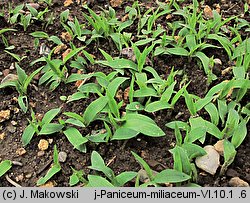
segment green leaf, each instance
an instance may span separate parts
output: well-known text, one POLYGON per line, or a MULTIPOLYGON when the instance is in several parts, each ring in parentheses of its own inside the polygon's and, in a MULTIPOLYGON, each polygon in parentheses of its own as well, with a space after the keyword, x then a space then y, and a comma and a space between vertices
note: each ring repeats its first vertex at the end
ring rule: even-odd
POLYGON ((220 174, 223 174, 227 169, 230 164, 231 166, 231 162, 232 164, 234 160, 237 152, 236 151, 234 145, 232 143, 225 139, 223 142, 224 150, 224 164, 223 164, 221 169, 220 174))
POLYGON ((27 77, 23 83, 23 90, 25 94, 27 94, 27 90, 28 86, 31 82, 34 76, 38 74, 43 68, 44 67, 41 67, 39 68, 33 72, 27 77))
POLYGON ((192 127, 191 131, 189 132, 185 138, 184 142, 187 143, 192 143, 199 139, 203 138, 206 134, 206 126, 200 126, 196 127, 192 127))
POLYGON ((214 96, 206 96, 205 98, 199 99, 195 102, 195 107, 197 110, 198 111, 199 111, 210 102, 212 101, 213 97, 214 96))
POLYGON ((132 129, 124 127, 121 127, 117 129, 114 134, 111 140, 127 140, 137 136, 140 133, 132 129))
POLYGON ((174 131, 175 127, 175 124, 177 124, 178 128, 185 130, 185 131, 190 129, 190 127, 186 122, 180 121, 173 121, 168 123, 165 125, 169 128, 173 129, 174 131))
POLYGON ((71 127, 64 131, 63 132, 69 141, 74 147, 75 148, 81 152, 86 152, 85 150, 85 146, 82 145, 88 142, 88 140, 85 136, 84 138, 81 133, 75 128, 73 128, 71 127))
POLYGON ((79 47, 81 48, 77 48, 70 51, 63 60, 63 64, 64 64, 71 58, 84 49, 86 47, 79 47))
POLYGON ((30 142, 32 138, 35 133, 35 129, 34 128, 30 123, 25 129, 22 135, 22 142, 24 146, 25 146, 30 143, 30 142))
POLYGON ((69 96, 68 95, 67 102, 68 103, 74 101, 76 101, 82 99, 88 98, 89 97, 85 94, 81 92, 75 92, 75 93, 69 96))
POLYGON ((83 127, 87 127, 83 124, 84 123, 79 120, 71 118, 70 118, 66 120, 65 123, 74 125, 80 127, 85 128, 83 127))
POLYGON ((113 182, 112 180, 113 184, 117 187, 121 187, 123 186, 128 182, 132 180, 132 179, 136 177, 137 173, 135 172, 125 171, 127 172, 123 172, 114 178, 113 182))
POLYGON ((144 107, 141 103, 137 102, 133 102, 129 104, 127 104, 126 109, 126 110, 135 111, 144 110, 144 107))
POLYGON ((233 134, 232 139, 231 141, 235 148, 238 148, 244 140, 247 134, 247 129, 246 124, 247 124, 245 120, 242 120, 235 130, 233 134))
POLYGON ((196 52, 195 55, 197 57, 201 60, 205 73, 208 74, 210 73, 209 66, 209 58, 202 52, 196 52))
POLYGON ((188 56, 189 54, 189 53, 186 49, 179 47, 175 48, 167 48, 165 52, 170 54, 182 56, 188 56))
POLYGON ((50 123, 59 113, 61 109, 62 108, 55 108, 57 109, 52 109, 47 112, 44 116, 42 120, 42 125, 50 123))
POLYGON ((225 121, 225 117, 227 113, 228 109, 227 108, 226 100, 222 100, 218 99, 217 101, 218 105, 218 112, 223 125, 224 125, 225 121))
POLYGON ((28 76, 27 75, 23 69, 16 63, 15 64, 16 68, 19 82, 20 82, 23 86, 24 82, 28 76))
POLYGON ((155 176, 154 181, 156 183, 162 184, 167 183, 178 183, 186 181, 192 178, 188 175, 186 175, 186 174, 173 169, 166 169, 162 171, 155 176))
POLYGON ((146 116, 139 114, 131 114, 126 116, 126 121, 123 127, 128 128, 141 133, 145 135, 155 137, 164 136, 165 134, 156 124, 153 120, 146 116))
POLYGON ((109 62, 113 61, 113 60, 112 56, 108 54, 108 53, 103 50, 99 48, 99 49, 106 60, 109 62))
POLYGON ((100 111, 104 109, 103 108, 107 105, 108 101, 107 97, 102 96, 102 97, 99 98, 92 102, 86 109, 83 115, 83 118, 87 126, 88 125, 95 119, 95 118, 100 111))
POLYGON ((156 91, 152 88, 146 87, 144 87, 138 90, 134 91, 134 97, 140 98, 143 97, 148 97, 153 96, 151 97, 156 97, 158 96, 156 91))
POLYGON ((40 178, 37 182, 37 186, 43 185, 44 184, 50 179, 57 173, 61 170, 61 167, 59 163, 58 157, 58 153, 56 145, 54 147, 53 160, 54 158, 53 163, 53 165, 48 171, 45 176, 40 178))
POLYGON ((144 168, 147 173, 148 176, 151 181, 154 179, 153 174, 153 173, 150 167, 140 156, 135 153, 136 152, 131 151, 132 155, 135 157, 136 161, 138 161, 143 168, 144 168))
POLYGON ((43 38, 48 39, 49 37, 50 36, 46 33, 42 31, 38 31, 30 33, 31 36, 38 38, 43 38))
POLYGON ((58 45, 59 45, 63 44, 59 37, 55 36, 50 36, 48 40, 53 42, 58 45))
POLYGON ((114 187, 109 181, 102 177, 94 175, 88 175, 88 181, 89 181, 87 186, 92 187, 114 187))
POLYGON ((110 82, 107 88, 107 90, 110 94, 111 97, 114 97, 115 96, 118 89, 121 84, 125 82, 128 78, 122 77, 116 77, 115 79, 110 82))
POLYGON ((120 118, 120 114, 118 105, 116 101, 107 90, 108 103, 110 111, 111 111, 116 118, 120 118))
POLYGON ((175 125, 175 132, 176 144, 179 146, 183 145, 182 144, 182 135, 178 126, 176 122, 175 125))
POLYGON ((13 31, 18 31, 16 29, 6 28, 5 29, 1 29, 0 31, 0 35, 1 35, 6 32, 13 31))
POLYGON ((239 115, 237 111, 233 109, 230 109, 228 115, 226 125, 224 129, 223 128, 223 133, 224 131, 227 135, 228 136, 230 137, 238 125, 239 123, 239 115))
POLYGON ((150 112, 155 112, 163 109, 167 109, 172 108, 170 104, 165 101, 161 100, 160 101, 156 101, 148 104, 145 108, 145 111, 150 112))
POLYGON ((0 84, 0 89, 3 88, 7 87, 12 86, 17 88, 18 84, 17 79, 16 79, 12 81, 3 82, 5 83, 0 84))
POLYGON ((5 161, 1 161, 0 166, 0 177, 4 175, 7 171, 11 169, 12 165, 12 162, 9 160, 3 160, 5 161))
POLYGON ((178 171, 183 172, 186 174, 191 174, 192 172, 192 168, 189 159, 188 155, 185 149, 179 146, 175 146, 174 148, 169 151, 173 154, 174 164, 174 169, 178 171))
POLYGON ((64 126, 60 124, 54 123, 50 123, 42 125, 42 127, 39 133, 39 135, 47 135, 52 134, 58 132, 62 130, 64 126))
POLYGON ((195 116, 197 112, 193 99, 190 95, 185 89, 184 92, 185 102, 188 108, 188 109, 193 117, 194 116, 195 116))
POLYGON ((114 172, 108 167, 105 165, 104 161, 98 152, 94 151, 93 151, 91 155, 91 166, 88 168, 95 170, 103 172, 106 176, 107 177, 111 180, 113 180, 114 176, 114 172))
POLYGON ((207 128, 207 132, 212 135, 219 139, 223 139, 224 134, 219 130, 217 126, 214 125, 214 124, 207 121, 205 121, 205 124, 207 128))
POLYGON ((69 182, 70 186, 74 186, 75 185, 80 181, 77 175, 75 173, 71 175, 70 178, 69 182))
POLYGON ((23 112, 26 113, 28 109, 28 101, 27 96, 19 96, 18 99, 18 103, 23 112))
POLYGON ((184 143, 182 146, 182 148, 186 150, 187 153, 190 160, 197 157, 201 156, 206 155, 206 151, 201 147, 198 145, 191 143, 184 143))
POLYGON ((205 106, 205 110, 209 113, 211 120, 211 122, 217 126, 219 122, 219 115, 218 111, 216 107, 213 103, 209 103, 209 104, 205 106))
POLYGON ((71 118, 73 118, 82 122, 83 124, 84 122, 84 121, 83 117, 76 113, 72 112, 64 112, 63 114, 71 118))
POLYGON ((137 41, 134 43, 136 46, 140 46, 145 45, 155 40, 155 38, 148 38, 141 40, 137 41))
POLYGON ((130 69, 136 71, 137 71, 137 66, 133 61, 126 59, 122 59, 122 58, 120 59, 115 59, 111 61, 96 61, 96 62, 105 66, 108 66, 114 69, 130 69))

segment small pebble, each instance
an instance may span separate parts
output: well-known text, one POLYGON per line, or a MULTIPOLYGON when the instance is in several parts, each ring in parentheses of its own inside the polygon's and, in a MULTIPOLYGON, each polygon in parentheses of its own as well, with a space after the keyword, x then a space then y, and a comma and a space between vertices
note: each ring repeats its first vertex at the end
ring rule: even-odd
POLYGON ((229 186, 234 187, 249 187, 249 184, 245 181, 241 179, 238 177, 235 177, 231 178, 229 182, 229 186))
POLYGON ((11 123, 14 127, 15 126, 17 125, 17 122, 12 120, 11 123))
POLYGON ((220 160, 219 162, 220 156, 218 152, 217 152, 213 146, 209 145, 207 146, 205 146, 204 149, 207 153, 206 155, 199 157, 196 158, 195 162, 198 168, 202 169, 203 170, 212 175, 214 175, 216 173, 217 169, 219 166, 220 164, 220 160))
POLYGON ((54 181, 48 181, 48 182, 38 187, 52 187, 56 186, 56 182, 54 181))
POLYGON ((32 173, 28 173, 30 174, 26 174, 25 177, 26 178, 28 179, 32 177, 32 173))
POLYGON ((216 58, 213 60, 216 65, 222 65, 222 63, 220 59, 218 58, 216 58))
POLYGON ((37 3, 28 3, 27 5, 32 7, 36 9, 36 10, 39 9, 40 5, 37 3))
POLYGON ((10 117, 10 110, 3 110, 1 111, 0 112, 0 123, 5 121, 9 119, 10 117))
POLYGON ((5 136, 5 133, 0 133, 0 140, 3 140, 5 136))
POLYGON ((9 69, 12 70, 16 69, 15 68, 14 63, 12 63, 9 69))
POLYGON ((47 140, 41 139, 39 142, 38 146, 39 150, 42 150, 43 151, 48 149, 49 144, 47 140))
POLYGON ((64 162, 66 161, 67 157, 67 153, 62 151, 60 152, 59 152, 58 156, 59 162, 65 163, 64 162))
POLYGON ((26 152, 27 151, 23 148, 19 148, 16 150, 16 154, 20 156, 24 155, 26 152))
POLYGON ((37 154, 38 157, 40 157, 44 155, 46 153, 43 151, 39 151, 37 154))
POLYGON ((48 139, 49 144, 52 144, 53 143, 53 139, 48 139))
POLYGON ((24 177, 24 175, 22 174, 20 175, 19 175, 14 179, 18 182, 23 181, 24 177))
POLYGON ((7 131, 9 131, 11 133, 15 133, 17 128, 14 126, 10 124, 10 125, 7 126, 7 131))
POLYGON ((4 77, 8 75, 10 71, 9 69, 4 69, 2 72, 4 77))
POLYGON ((224 138, 223 140, 219 140, 214 146, 215 149, 222 157, 224 153, 224 138))

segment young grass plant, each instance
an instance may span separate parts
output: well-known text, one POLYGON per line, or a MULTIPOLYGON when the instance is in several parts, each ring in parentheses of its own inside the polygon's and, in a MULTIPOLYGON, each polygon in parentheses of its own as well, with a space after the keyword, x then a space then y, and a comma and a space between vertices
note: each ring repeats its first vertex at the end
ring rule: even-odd
POLYGON ((52 109, 47 112, 43 117, 41 121, 37 119, 34 112, 32 110, 31 113, 32 120, 29 120, 28 118, 29 124, 25 129, 22 135, 22 141, 24 146, 28 145, 35 134, 40 135, 47 135, 59 132, 63 129, 64 125, 63 124, 53 123, 51 122, 59 113, 61 109, 59 108, 55 108, 57 109, 52 109))
POLYGON ((10 87, 15 87, 19 94, 18 101, 19 105, 24 112, 26 113, 28 108, 28 100, 26 95, 27 95, 28 86, 29 86, 34 76, 38 74, 41 70, 42 68, 37 69, 28 76, 22 68, 16 63, 15 62, 15 66, 17 71, 17 78, 13 80, 4 82, 1 84, 0 85, 0 90, 1 88, 10 87))
POLYGON ((58 153, 56 145, 54 145, 53 161, 53 165, 52 166, 47 172, 45 176, 40 178, 37 182, 37 186, 43 185, 49 180, 56 174, 59 172, 60 172, 61 168, 58 157, 58 153))
POLYGON ((123 172, 116 176, 115 175, 111 168, 110 168, 106 165, 104 161, 98 152, 94 151, 93 151, 91 155, 91 165, 89 168, 93 170, 98 172, 102 172, 107 178, 107 179, 97 175, 88 175, 88 184, 85 186, 90 187, 101 187, 99 186, 106 187, 120 187, 124 186, 127 182, 131 181, 132 179, 136 177, 137 173, 135 172, 129 171, 123 172))
POLYGON ((190 176, 186 174, 181 172, 174 169, 166 169, 154 175, 152 170, 148 164, 138 155, 134 152, 131 152, 135 158, 138 163, 144 168, 149 178, 149 180, 148 182, 141 185, 139 186, 142 187, 153 186, 158 187, 162 185, 162 184, 171 183, 181 183, 190 180, 191 178, 190 176))

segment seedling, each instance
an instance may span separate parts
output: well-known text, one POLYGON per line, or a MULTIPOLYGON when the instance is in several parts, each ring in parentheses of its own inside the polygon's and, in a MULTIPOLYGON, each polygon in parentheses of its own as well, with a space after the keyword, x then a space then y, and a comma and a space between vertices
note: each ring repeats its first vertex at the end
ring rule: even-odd
POLYGON ((186 174, 181 172, 174 169, 166 169, 155 175, 154 176, 152 170, 149 166, 141 157, 134 152, 131 152, 135 158, 136 160, 145 170, 146 171, 150 181, 143 184, 139 186, 141 187, 152 186, 158 187, 163 184, 170 183, 179 183, 187 181, 191 179, 191 177, 190 176, 186 174))
POLYGON ((7 39, 4 35, 5 32, 18 31, 15 29, 8 28, 4 29, 1 29, 0 31, 0 35, 2 39, 2 41, 7 49, 9 46, 8 40, 7 39))
POLYGON ((28 108, 27 93, 28 86, 29 86, 34 76, 38 74, 41 70, 41 68, 40 68, 36 70, 28 76, 22 68, 16 63, 15 64, 17 72, 17 78, 10 81, 7 81, 1 84, 0 85, 0 89, 3 88, 13 86, 11 87, 15 87, 19 94, 18 101, 19 105, 24 112, 26 113, 28 108))
POLYGON ((115 10, 111 7, 110 6, 108 11, 104 10, 102 11, 100 15, 97 15, 94 11, 87 7, 89 14, 90 12, 90 16, 86 15, 88 14, 83 13, 83 15, 88 22, 93 28, 93 30, 91 31, 85 30, 86 34, 91 34, 91 38, 85 42, 88 44, 90 43, 94 40, 100 38, 104 38, 109 39, 111 38, 116 45, 119 50, 121 50, 124 43, 126 44, 126 39, 121 33, 124 29, 132 25, 133 21, 131 20, 130 20, 123 22, 118 21, 116 15, 115 10))
POLYGON ((60 172, 61 168, 58 158, 58 153, 56 145, 54 145, 53 161, 53 165, 52 166, 47 172, 45 176, 40 178, 37 182, 37 186, 43 185, 44 184, 53 177, 56 173, 60 172))
POLYGON ((47 135, 59 132, 63 129, 64 125, 63 124, 51 123, 51 122, 59 113, 61 109, 59 108, 55 109, 52 109, 47 112, 43 117, 42 120, 38 120, 36 117, 34 112, 32 110, 31 113, 32 120, 29 120, 28 118, 29 124, 25 129, 22 135, 22 141, 24 146, 28 145, 35 134, 40 135, 47 135))
POLYGON ((88 182, 83 176, 85 175, 83 171, 81 170, 75 170, 75 169, 71 167, 71 168, 73 172, 74 173, 70 176, 69 185, 72 186, 73 186, 79 183, 80 182, 84 184, 87 184, 88 182))
POLYGON ((82 48, 76 48, 70 51, 67 55, 63 60, 59 59, 51 59, 51 56, 55 48, 54 48, 48 56, 44 58, 47 63, 47 65, 42 68, 42 71, 43 75, 39 80, 39 85, 41 85, 45 83, 48 85, 50 84, 50 88, 52 91, 56 89, 60 84, 62 82, 66 82, 67 78, 66 80, 67 67, 66 65, 67 61, 73 57, 84 49, 84 47, 80 47, 82 48))
POLYGON ((94 151, 93 151, 91 155, 91 165, 89 168, 96 171, 101 172, 108 178, 108 180, 99 176, 95 176, 91 175, 88 176, 88 182, 87 186, 96 187, 101 186, 105 186, 109 187, 113 186, 116 187, 120 187, 124 186, 127 182, 131 181, 132 179, 136 177, 137 173, 135 172, 129 171, 120 173, 119 175, 115 176, 114 172, 107 166, 106 165, 104 161, 98 152, 94 151))

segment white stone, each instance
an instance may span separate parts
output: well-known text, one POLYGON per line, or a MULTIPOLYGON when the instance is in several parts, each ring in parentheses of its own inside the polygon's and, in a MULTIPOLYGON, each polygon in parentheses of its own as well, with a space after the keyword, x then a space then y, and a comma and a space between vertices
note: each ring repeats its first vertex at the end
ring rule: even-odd
POLYGON ((195 161, 197 167, 203 170, 212 175, 214 175, 216 172, 220 164, 220 160, 219 162, 220 156, 218 152, 217 152, 213 146, 209 145, 207 146, 205 146, 204 149, 207 153, 207 154, 201 157, 197 157, 195 161))

